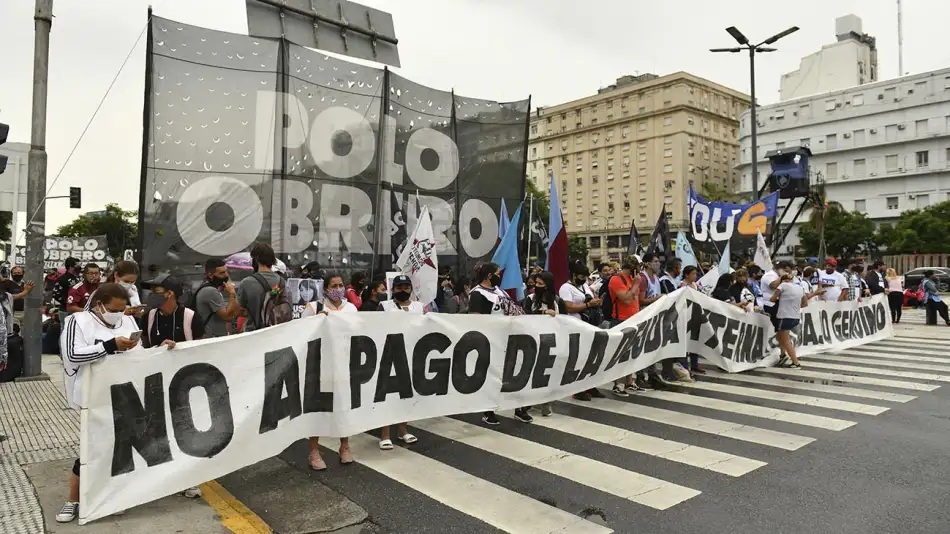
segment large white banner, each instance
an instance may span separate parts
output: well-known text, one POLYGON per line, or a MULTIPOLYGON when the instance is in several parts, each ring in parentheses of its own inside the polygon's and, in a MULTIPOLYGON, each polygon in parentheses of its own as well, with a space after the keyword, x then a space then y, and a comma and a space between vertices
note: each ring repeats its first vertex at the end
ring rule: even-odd
MULTIPOLYGON (((511 318, 477 315, 359 313, 312 317, 238 336, 179 344, 175 350, 140 350, 105 358, 84 372, 81 453, 81 523, 106 516, 216 478, 278 454, 295 441, 311 436, 347 436, 396 422, 495 409, 507 409, 553 401, 638 371, 661 360, 696 353, 729 372, 774 364, 773 329, 764 315, 750 314, 686 288, 667 296, 611 330, 602 330, 567 316, 524 316, 511 318)), ((805 351, 829 350, 886 338, 893 332, 883 297, 861 303, 816 304, 804 312, 799 338, 805 351)))

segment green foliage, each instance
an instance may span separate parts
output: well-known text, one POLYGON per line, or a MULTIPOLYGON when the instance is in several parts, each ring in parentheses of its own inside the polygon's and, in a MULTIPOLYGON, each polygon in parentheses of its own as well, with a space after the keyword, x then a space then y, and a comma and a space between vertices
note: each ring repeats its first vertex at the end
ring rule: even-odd
POLYGON ((698 192, 699 196, 708 201, 725 202, 739 204, 750 202, 751 195, 744 194, 731 191, 721 185, 708 181, 703 183, 698 192))
POLYGON ((588 248, 586 239, 575 235, 568 235, 568 260, 572 263, 578 260, 586 264, 589 249, 588 248))
POLYGON ((826 255, 847 258, 852 258, 861 253, 870 253, 875 251, 877 247, 874 222, 863 213, 846 211, 838 203, 830 203, 825 210, 813 210, 809 221, 801 225, 798 234, 802 245, 807 255, 818 255, 820 243, 820 227, 823 218, 825 230, 826 255))
POLYGON ((104 209, 105 213, 101 215, 91 215, 83 214, 69 224, 60 227, 55 235, 61 237, 69 237, 106 236, 110 255, 118 261, 122 259, 124 249, 133 249, 137 246, 138 232, 137 212, 123 210, 116 204, 107 204, 104 209))
POLYGON ((879 243, 887 247, 887 252, 891 254, 916 254, 945 253, 950 252, 950 200, 919 210, 910 210, 902 213, 899 220, 892 228, 888 225, 884 225, 879 229, 877 238, 879 243))
MULTIPOLYGON (((534 212, 541 221, 543 221, 546 227, 549 217, 550 203, 546 192, 541 190, 530 178, 526 182, 526 193, 533 196, 534 200, 534 212)), ((527 204, 525 209, 527 210, 527 204)))
POLYGON ((0 241, 11 241, 13 237, 12 234, 12 226, 13 216, 12 212, 4 211, 0 211, 0 241))

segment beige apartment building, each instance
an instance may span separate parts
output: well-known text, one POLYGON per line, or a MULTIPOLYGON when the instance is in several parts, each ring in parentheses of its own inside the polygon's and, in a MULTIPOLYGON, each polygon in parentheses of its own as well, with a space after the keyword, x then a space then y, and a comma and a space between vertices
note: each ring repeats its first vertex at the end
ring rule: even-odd
POLYGON ((665 205, 672 231, 686 228, 688 192, 691 184, 699 191, 705 182, 732 192, 740 188, 739 176, 733 169, 737 163, 739 115, 749 107, 750 98, 746 95, 683 71, 661 77, 651 74, 618 77, 616 84, 600 89, 597 94, 555 106, 539 108, 531 118, 527 174, 544 192, 549 190, 548 177, 553 174, 558 190, 564 224, 569 235, 577 235, 588 241, 590 263, 623 257, 627 248, 631 223, 636 223, 642 239, 647 241, 661 211, 665 205))

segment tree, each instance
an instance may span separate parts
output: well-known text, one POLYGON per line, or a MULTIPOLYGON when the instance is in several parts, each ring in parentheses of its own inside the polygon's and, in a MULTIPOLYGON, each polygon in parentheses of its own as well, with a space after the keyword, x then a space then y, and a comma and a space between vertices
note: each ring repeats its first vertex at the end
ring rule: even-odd
POLYGON ((950 249, 950 200, 919 210, 910 210, 902 213, 896 225, 883 236, 880 229, 878 237, 881 244, 885 245, 889 253, 902 254, 908 254, 947 253, 950 249))
POLYGON ((739 204, 745 203, 749 201, 749 196, 744 194, 730 191, 724 187, 716 183, 707 181, 703 183, 698 194, 704 199, 708 201, 725 202, 739 204))
POLYGON ((59 228, 55 236, 76 238, 102 235, 106 236, 109 253, 115 259, 122 259, 124 249, 135 248, 138 241, 138 231, 137 212, 123 210, 116 204, 107 204, 103 214, 95 215, 83 214, 70 223, 59 228))
POLYGON ((549 218, 550 205, 547 193, 543 191, 535 184, 533 180, 529 179, 526 182, 526 193, 534 197, 534 212, 537 218, 538 218, 547 226, 549 218))
POLYGON ((802 225, 799 230, 799 238, 807 255, 820 255, 820 225, 824 222, 825 230, 824 234, 827 255, 846 258, 854 258, 859 252, 870 253, 876 250, 875 244, 875 223, 863 213, 846 211, 838 203, 829 203, 825 210, 813 209, 809 221, 802 225))
POLYGON ((576 235, 568 235, 568 256, 569 262, 581 261, 582 263, 586 264, 589 250, 585 239, 576 235))

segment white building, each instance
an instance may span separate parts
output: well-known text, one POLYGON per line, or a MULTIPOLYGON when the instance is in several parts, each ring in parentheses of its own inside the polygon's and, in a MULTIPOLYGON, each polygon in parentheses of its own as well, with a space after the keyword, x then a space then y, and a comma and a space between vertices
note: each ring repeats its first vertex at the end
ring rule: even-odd
MULTIPOLYGON (((11 230, 15 241, 24 228, 25 220, 28 174, 28 158, 30 147, 28 143, 7 142, 0 146, 0 154, 7 156, 8 160, 5 171, 0 177, 0 211, 10 211, 14 213, 11 230)), ((5 247, 0 247, 1 256, 5 247)), ((3 260, 11 260, 6 256, 3 260)))
POLYGON ((835 19, 837 42, 822 47, 820 51, 802 58, 799 69, 782 76, 780 87, 780 100, 784 101, 847 88, 877 81, 878 73, 876 39, 862 32, 862 20, 853 14, 835 19))
MULTIPOLYGON (((760 185, 766 183, 770 170, 769 162, 764 156, 768 151, 785 147, 808 146, 813 154, 810 164, 812 176, 821 173, 829 200, 840 202, 845 209, 865 213, 877 223, 896 221, 902 211, 923 207, 950 199, 950 68, 778 103, 758 108, 758 164, 760 185)), ((747 110, 740 118, 740 172, 743 192, 751 190, 750 133, 750 114, 747 110)), ((794 228, 785 244, 790 247, 799 243, 794 228)), ((807 212, 800 220, 807 220, 807 212)))

